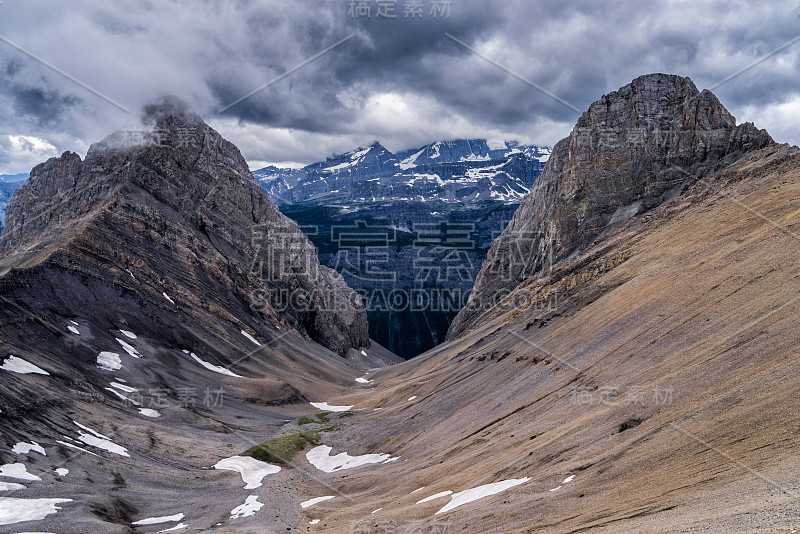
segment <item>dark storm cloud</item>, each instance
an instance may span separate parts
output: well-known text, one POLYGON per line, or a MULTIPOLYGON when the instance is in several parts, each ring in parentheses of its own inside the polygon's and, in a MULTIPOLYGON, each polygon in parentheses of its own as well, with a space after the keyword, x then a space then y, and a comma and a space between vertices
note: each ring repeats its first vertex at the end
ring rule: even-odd
MULTIPOLYGON (((601 96, 648 72, 669 72, 691 76, 699 88, 709 87, 800 34, 798 5, 763 2, 564 2, 452 0, 447 16, 431 15, 433 0, 423 0, 422 17, 405 18, 406 0, 396 0, 394 19, 377 18, 379 0, 369 0, 370 16, 353 16, 351 0, 290 2, 243 0, 232 2, 105 2, 90 0, 66 3, 8 0, 0 8, 0 34, 134 111, 163 94, 174 94, 187 101, 239 146, 249 160, 312 161, 377 138, 394 149, 423 144, 437 138, 466 136, 553 143, 569 131, 578 113, 477 56, 445 35, 449 34, 581 110, 601 96), (221 114, 219 110, 352 33, 354 37, 324 56, 221 114)), ((0 42, 0 134, 42 138, 60 150, 82 148, 113 130, 135 122, 136 113, 128 114, 0 42)), ((800 117, 799 42, 714 90, 739 120, 754 120, 780 140, 800 141, 793 126, 800 117)), ((3 172, 25 170, 8 168, 32 159, 5 153, 3 172)))

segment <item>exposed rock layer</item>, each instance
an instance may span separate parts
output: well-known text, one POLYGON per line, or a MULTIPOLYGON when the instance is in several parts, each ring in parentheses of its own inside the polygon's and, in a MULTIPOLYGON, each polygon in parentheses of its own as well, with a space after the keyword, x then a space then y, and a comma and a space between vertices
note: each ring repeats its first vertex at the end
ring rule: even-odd
MULTIPOLYGON (((259 324, 282 324, 342 355, 351 347, 369 346, 366 314, 359 298, 333 270, 319 266, 314 248, 292 221, 282 215, 255 183, 240 152, 179 101, 169 98, 145 110, 149 132, 118 132, 91 147, 84 162, 75 153, 66 153, 32 169, 30 183, 15 193, 10 202, 0 249, 2 269, 13 268, 2 280, 8 289, 23 278, 36 285, 34 270, 61 269, 78 276, 83 286, 109 285, 109 292, 129 293, 165 306, 185 307, 191 315, 211 312, 232 325, 253 330, 259 324), (171 304, 162 293, 166 293, 177 304, 171 304)), ((84 312, 98 303, 80 299, 82 287, 63 289, 74 294, 62 300, 42 298, 36 305, 41 313, 84 312)), ((98 310, 112 318, 116 310, 98 310)), ((61 272, 52 277, 64 280, 61 272)))

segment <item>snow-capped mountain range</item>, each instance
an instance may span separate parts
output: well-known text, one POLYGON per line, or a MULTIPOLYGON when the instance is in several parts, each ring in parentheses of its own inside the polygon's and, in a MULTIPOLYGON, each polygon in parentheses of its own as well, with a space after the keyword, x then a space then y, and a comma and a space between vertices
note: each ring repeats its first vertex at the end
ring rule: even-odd
POLYGON ((393 153, 377 142, 356 149, 298 169, 289 169, 270 166, 252 172, 262 188, 278 204, 305 202, 368 202, 386 200, 403 200, 461 202, 492 200, 516 204, 526 195, 550 155, 550 148, 506 142, 503 148, 491 149, 486 139, 438 141, 425 146, 393 153))

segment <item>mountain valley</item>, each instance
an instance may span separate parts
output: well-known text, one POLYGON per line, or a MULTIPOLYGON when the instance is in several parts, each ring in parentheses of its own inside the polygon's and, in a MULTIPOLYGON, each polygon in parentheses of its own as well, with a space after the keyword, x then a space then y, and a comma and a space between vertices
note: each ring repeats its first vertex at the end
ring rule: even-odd
POLYGON ((492 149, 485 139, 438 141, 395 154, 375 143, 296 170, 268 167, 252 173, 282 212, 297 222, 318 250, 321 263, 336 270, 363 297, 369 320, 371 337, 400 356, 410 359, 442 342, 453 319, 465 303, 491 242, 500 234, 542 170, 551 149, 506 142, 504 147, 492 149))
MULTIPOLYGON (((681 76, 652 73, 598 99, 553 150, 508 145, 498 153, 478 142, 437 144, 394 155, 374 144, 306 171, 270 170, 251 174, 239 151, 178 99, 167 98, 144 109, 144 127, 167 133, 165 142, 130 145, 117 133, 92 146, 84 159, 71 152, 38 165, 8 203, 0 254, 0 530, 72 533, 221 532, 429 533, 793 532, 800 524, 800 469, 797 463, 800 323, 797 262, 800 237, 800 148, 778 143, 752 123, 738 123, 713 94, 681 76), (473 246, 467 278, 430 280, 429 289, 475 289, 438 319, 430 339, 411 343, 427 351, 405 362, 374 338, 366 290, 425 286, 414 272, 421 223, 437 231, 421 248, 460 250, 442 245, 441 231, 473 246), (385 244, 398 253, 365 271, 336 269, 343 252, 385 244), (484 182, 474 202, 475 183, 447 184, 446 167, 459 177, 498 165, 525 167, 527 193, 514 173, 484 182), (193 132, 188 143, 173 143, 176 132, 193 132), (391 281, 378 275, 396 271, 405 277, 391 281), (279 207, 265 194, 290 199, 279 207)), ((379 327, 386 340, 420 330, 419 318, 392 318, 379 327)), ((432 257, 428 268, 447 266, 447 258, 432 257)))

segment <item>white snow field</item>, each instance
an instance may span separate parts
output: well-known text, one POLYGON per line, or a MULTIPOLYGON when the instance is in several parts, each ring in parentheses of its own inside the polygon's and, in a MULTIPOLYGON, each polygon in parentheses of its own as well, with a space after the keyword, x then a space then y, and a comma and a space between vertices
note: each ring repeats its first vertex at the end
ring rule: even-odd
POLYGON ((194 359, 204 367, 207 369, 217 373, 233 377, 237 377, 241 378, 242 376, 235 373, 224 367, 214 365, 199 358, 195 353, 191 353, 192 358, 194 359))
POLYGON ((449 503, 434 514, 436 515, 447 512, 465 504, 499 493, 516 486, 528 482, 530 478, 526 477, 524 478, 507 480, 488 484, 453 494, 449 503))
POLYGON ((164 523, 169 522, 174 522, 182 520, 185 516, 184 512, 170 516, 155 517, 148 518, 136 521, 131 524, 135 525, 147 525, 164 523))
POLYGON ((390 458, 390 454, 370 454, 358 456, 351 456, 345 452, 333 456, 329 455, 333 448, 324 445, 320 445, 309 451, 306 455, 307 459, 316 468, 324 472, 329 473, 341 470, 355 468, 363 465, 380 463, 390 458))
POLYGON ((310 499, 306 501, 300 503, 301 508, 305 509, 310 507, 320 502, 326 501, 334 498, 334 496, 324 496, 310 499))
POLYGON ((417 502, 416 504, 420 504, 451 495, 452 495, 453 492, 449 490, 432 495, 417 502))
POLYGON ((243 330, 241 330, 242 335, 243 335, 252 342, 256 345, 260 347, 261 343, 255 339, 252 335, 243 330))
POLYGON ((258 495, 250 495, 243 504, 235 508, 231 512, 230 519, 235 519, 243 517, 248 517, 253 515, 261 509, 265 504, 258 502, 258 495))
POLYGON ((330 405, 326 402, 311 402, 310 404, 314 407, 324 411, 338 412, 342 412, 347 411, 354 407, 352 405, 348 406, 340 406, 330 405))
POLYGON ((43 447, 34 441, 30 443, 22 442, 17 443, 13 446, 12 451, 16 454, 27 454, 34 451, 46 456, 46 453, 43 447))
POLYGON ((141 358, 141 355, 134 347, 123 340, 116 338, 116 340, 128 354, 135 358, 141 358))
POLYGON ((10 355, 3 363, 0 369, 20 374, 36 374, 49 375, 48 372, 33 364, 19 357, 12 355, 10 355))
POLYGON ((0 525, 8 525, 26 521, 43 520, 46 516, 57 512, 60 508, 55 505, 72 501, 72 499, 47 498, 33 499, 24 499, 18 498, 0 497, 0 525))
POLYGON ((0 476, 23 480, 36 481, 40 481, 42 478, 27 472, 26 464, 20 463, 14 463, 12 464, 5 464, 0 467, 0 476))
POLYGON ((107 351, 103 351, 98 355, 97 360, 97 367, 104 370, 111 371, 119 370, 122 366, 121 361, 119 354, 107 351))
POLYGON ((97 432, 88 427, 81 424, 75 421, 73 421, 77 426, 86 432, 79 432, 78 440, 88 445, 122 456, 128 457, 131 456, 127 453, 127 449, 111 441, 111 438, 97 432))
POLYGON ((213 466, 215 469, 235 471, 239 473, 246 484, 245 489, 255 489, 262 485, 262 480, 265 476, 280 472, 281 468, 277 466, 260 461, 254 458, 241 456, 231 456, 233 457, 222 459, 213 466))

